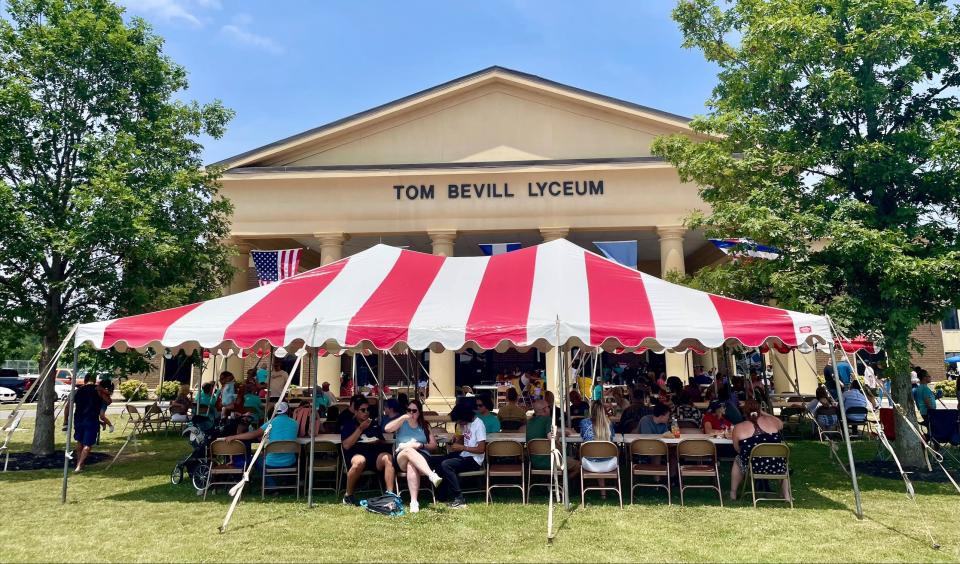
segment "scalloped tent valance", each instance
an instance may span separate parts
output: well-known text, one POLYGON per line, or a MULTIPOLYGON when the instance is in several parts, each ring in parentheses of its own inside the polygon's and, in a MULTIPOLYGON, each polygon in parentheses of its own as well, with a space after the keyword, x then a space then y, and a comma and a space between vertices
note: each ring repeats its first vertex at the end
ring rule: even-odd
POLYGON ((673 284, 620 265, 562 239, 492 257, 443 257, 378 245, 352 256, 282 281, 225 297, 163 311, 80 325, 75 338, 76 346, 88 342, 100 350, 117 345, 138 348, 148 346, 244 349, 267 344, 287 347, 304 345, 329 349, 363 347, 387 350, 405 345, 411 349, 494 349, 566 345, 601 346, 608 350, 646 348, 677 350, 714 348, 730 341, 748 346, 829 343, 833 338, 826 318, 725 298, 673 284))

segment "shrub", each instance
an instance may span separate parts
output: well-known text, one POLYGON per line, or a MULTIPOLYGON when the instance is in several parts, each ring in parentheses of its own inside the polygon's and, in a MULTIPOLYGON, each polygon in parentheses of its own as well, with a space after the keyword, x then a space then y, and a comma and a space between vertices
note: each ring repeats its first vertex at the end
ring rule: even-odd
POLYGON ((164 401, 172 400, 176 398, 180 387, 180 383, 176 381, 166 381, 159 386, 156 392, 158 399, 164 401))
POLYGON ((120 384, 120 392, 123 398, 127 401, 140 401, 148 399, 148 391, 146 386, 143 386, 141 381, 134 379, 128 379, 128 380, 120 384))
POLYGON ((956 397, 957 393, 957 380, 944 380, 934 383, 934 390, 943 390, 944 397, 956 397))

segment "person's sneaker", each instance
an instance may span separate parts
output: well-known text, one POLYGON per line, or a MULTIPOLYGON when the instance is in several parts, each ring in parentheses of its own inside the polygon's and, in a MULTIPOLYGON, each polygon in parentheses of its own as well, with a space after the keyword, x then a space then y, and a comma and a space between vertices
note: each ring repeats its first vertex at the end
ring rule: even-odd
POLYGON ((359 506, 360 504, 354 497, 353 495, 345 495, 342 500, 343 505, 355 506, 359 506))
POLYGON ((434 487, 435 488, 439 487, 442 481, 442 477, 440 477, 436 472, 432 472, 429 478, 431 482, 434 487))
POLYGON ((113 424, 109 424, 109 432, 114 434, 115 428, 113 424))
POLYGON ((418 513, 420 509, 419 503, 413 500, 410 504, 410 513, 418 513))
POLYGON ((456 498, 452 501, 447 504, 448 507, 452 509, 465 509, 467 506, 465 499, 461 496, 456 498))

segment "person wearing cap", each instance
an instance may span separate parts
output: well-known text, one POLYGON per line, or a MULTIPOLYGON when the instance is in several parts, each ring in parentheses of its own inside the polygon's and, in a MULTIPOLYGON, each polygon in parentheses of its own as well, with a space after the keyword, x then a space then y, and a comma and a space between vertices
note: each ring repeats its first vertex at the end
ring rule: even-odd
MULTIPOLYGON (((272 420, 266 422, 258 428, 247 432, 227 437, 225 440, 258 441, 264 436, 267 426, 271 426, 269 438, 271 442, 275 441, 296 440, 298 435, 299 424, 288 415, 289 407, 288 402, 278 402, 275 407, 275 415, 272 420)), ((262 463, 271 468, 280 468, 291 467, 296 464, 296 456, 292 453, 271 453, 266 456, 262 463)))
POLYGON ((724 433, 732 427, 731 422, 725 418, 725 407, 724 402, 717 400, 710 401, 710 403, 706 412, 703 417, 702 425, 704 433, 709 434, 724 433))

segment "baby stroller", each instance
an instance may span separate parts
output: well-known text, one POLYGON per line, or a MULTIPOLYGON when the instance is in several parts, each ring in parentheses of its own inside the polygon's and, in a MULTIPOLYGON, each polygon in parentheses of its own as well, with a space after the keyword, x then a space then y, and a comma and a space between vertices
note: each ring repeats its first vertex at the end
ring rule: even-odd
POLYGON ((203 490, 205 486, 209 469, 209 446, 215 439, 236 434, 238 421, 229 419, 218 423, 206 416, 199 415, 193 417, 182 433, 192 448, 192 452, 177 464, 171 472, 170 477, 171 483, 176 485, 182 482, 185 473, 190 476, 194 488, 199 492, 203 490))

